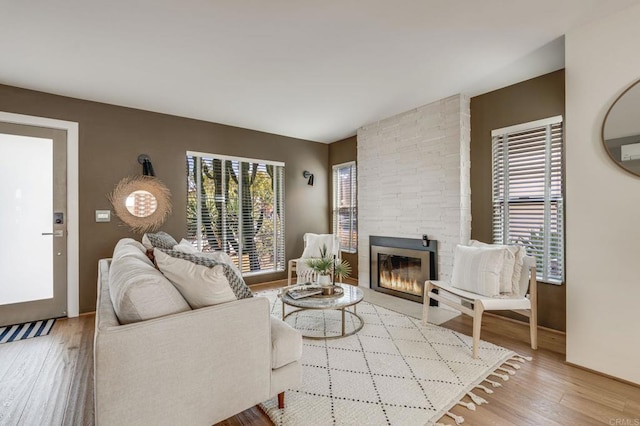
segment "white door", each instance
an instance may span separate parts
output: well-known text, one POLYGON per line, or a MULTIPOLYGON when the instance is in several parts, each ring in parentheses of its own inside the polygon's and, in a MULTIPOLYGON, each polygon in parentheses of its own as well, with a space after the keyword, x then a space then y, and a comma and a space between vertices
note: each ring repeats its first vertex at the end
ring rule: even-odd
POLYGON ((57 317, 66 316, 67 304, 66 237, 66 132, 62 130, 5 123, 0 123, 0 203, 0 234, 4 242, 0 245, 0 326, 57 317))

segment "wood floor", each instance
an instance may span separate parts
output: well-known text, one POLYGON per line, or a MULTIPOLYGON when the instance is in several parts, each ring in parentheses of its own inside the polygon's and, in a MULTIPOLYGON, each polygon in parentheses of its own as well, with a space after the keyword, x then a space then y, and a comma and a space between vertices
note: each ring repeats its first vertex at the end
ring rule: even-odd
MULTIPOLYGON (((475 413, 457 405, 453 410, 454 413, 465 417, 465 425, 640 425, 640 388, 564 364, 564 336, 542 330, 540 334, 541 349, 533 352, 528 345, 528 328, 524 325, 485 315, 482 338, 525 355, 534 356, 534 361, 523 365, 522 369, 491 396, 479 392, 490 404, 480 406, 475 413)), ((0 425, 93 425, 92 351, 94 315, 87 315, 79 318, 59 320, 49 336, 0 345, 0 425)), ((255 407, 220 423, 220 425, 271 425, 270 420, 259 408, 255 407)), ((472 331, 470 317, 458 317, 443 325, 449 328, 468 334, 472 331)), ((453 424, 452 420, 445 417, 443 423, 453 424)))

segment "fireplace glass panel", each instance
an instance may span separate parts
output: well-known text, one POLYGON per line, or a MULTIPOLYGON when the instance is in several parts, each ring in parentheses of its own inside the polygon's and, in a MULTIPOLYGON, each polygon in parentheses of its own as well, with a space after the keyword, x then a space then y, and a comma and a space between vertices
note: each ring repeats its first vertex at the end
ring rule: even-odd
POLYGON ((419 258, 378 253, 378 286, 419 296, 423 294, 422 271, 422 260, 419 258))

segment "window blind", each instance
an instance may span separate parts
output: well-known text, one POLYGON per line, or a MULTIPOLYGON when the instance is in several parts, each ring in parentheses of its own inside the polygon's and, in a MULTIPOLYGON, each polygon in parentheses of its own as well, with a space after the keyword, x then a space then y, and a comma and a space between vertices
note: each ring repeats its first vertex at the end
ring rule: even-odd
POLYGON ((525 246, 529 255, 535 256, 537 263, 537 278, 542 281, 554 283, 564 282, 564 214, 563 183, 564 173, 562 116, 492 131, 493 182, 493 239, 496 244, 517 244, 525 246))
POLYGON ((187 238, 202 252, 223 251, 229 254, 243 274, 280 271, 285 270, 284 235, 284 164, 266 161, 188 152, 186 157, 187 167, 187 238))
POLYGON ((346 252, 353 253, 357 252, 357 197, 356 190, 357 186, 356 177, 356 166, 355 162, 350 162, 333 166, 333 233, 338 236, 340 242, 341 250, 346 252))

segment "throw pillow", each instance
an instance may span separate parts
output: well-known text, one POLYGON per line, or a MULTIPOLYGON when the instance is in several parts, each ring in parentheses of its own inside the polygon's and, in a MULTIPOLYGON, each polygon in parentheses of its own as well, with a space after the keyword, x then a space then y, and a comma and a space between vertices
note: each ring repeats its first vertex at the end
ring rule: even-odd
POLYGON ((190 307, 178 291, 166 277, 152 265, 140 248, 125 240, 119 242, 114 251, 109 272, 109 292, 115 313, 120 323, 125 324, 147 320, 190 310, 190 307))
POLYGON ((518 251, 518 246, 508 245, 487 244, 476 240, 471 240, 469 244, 472 247, 489 247, 505 248, 504 254, 505 256, 501 273, 500 282, 500 293, 507 295, 513 294, 514 290, 514 284, 517 286, 518 281, 515 281, 514 272, 516 264, 516 254, 518 251))
POLYGON ((501 294, 519 295, 520 291, 520 283, 526 249, 524 247, 516 245, 508 245, 488 244, 474 240, 470 240, 470 246, 477 247, 495 247, 506 248, 510 253, 505 260, 506 265, 503 265, 503 281, 501 281, 501 294), (511 277, 511 280, 506 280, 505 277, 511 277))
POLYGON ((506 249, 497 247, 474 247, 458 245, 455 250, 454 261, 454 266, 451 281, 452 286, 468 291, 482 295, 492 297, 496 297, 500 295, 500 278, 505 256, 506 249))
POLYGON ((172 249, 178 251, 180 251, 184 253, 190 253, 188 254, 198 253, 198 250, 187 240, 183 238, 184 239, 181 239, 180 243, 173 246, 172 249))
POLYGON ((155 249, 154 252, 157 265, 161 272, 171 281, 193 309, 229 302, 235 300, 252 297, 252 293, 242 279, 230 265, 220 262, 198 253, 185 253, 177 250, 155 249))
POLYGON ((167 232, 160 231, 156 233, 145 233, 142 239, 142 243, 147 249, 160 248, 167 249, 171 249, 179 243, 171 236, 167 232))
POLYGON ((112 257, 112 262, 119 260, 120 258, 129 256, 134 257, 146 262, 151 265, 153 264, 149 260, 145 254, 145 249, 143 245, 139 242, 131 238, 124 238, 119 240, 114 249, 112 257))
POLYGON ((221 251, 207 252, 199 252, 188 240, 182 239, 179 244, 175 245, 172 250, 174 250, 189 254, 196 254, 199 256, 210 258, 219 263, 224 263, 229 265, 240 278, 242 275, 240 271, 227 253, 221 251))

